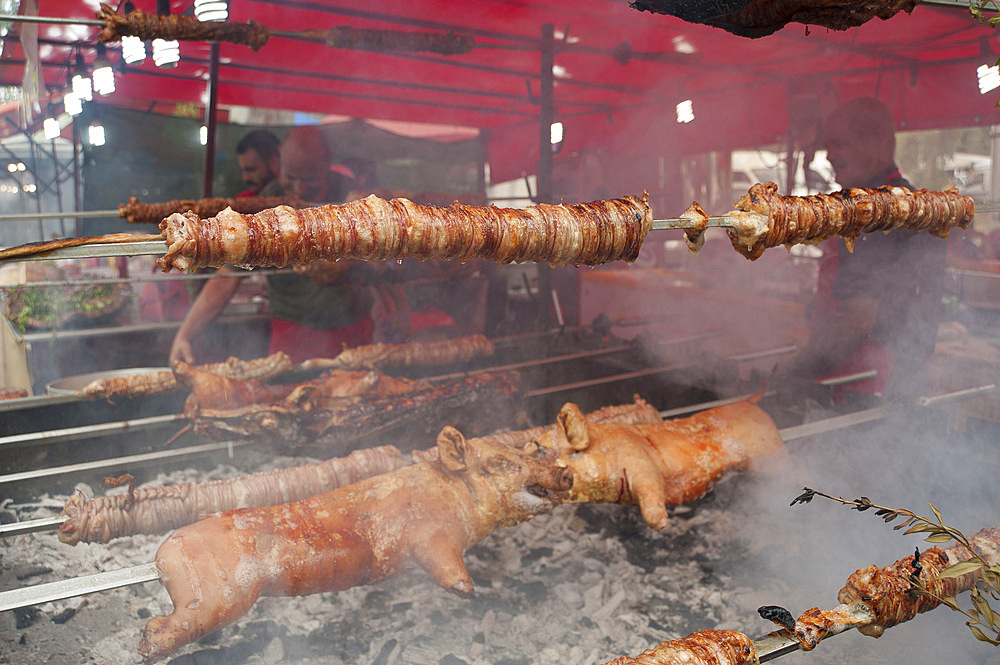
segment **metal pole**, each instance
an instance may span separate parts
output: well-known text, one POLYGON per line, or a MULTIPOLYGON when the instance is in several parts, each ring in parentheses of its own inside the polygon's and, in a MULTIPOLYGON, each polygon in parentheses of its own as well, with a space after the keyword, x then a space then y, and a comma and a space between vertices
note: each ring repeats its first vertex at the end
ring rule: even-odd
MULTIPOLYGON (((536 172, 536 203, 551 203, 553 195, 551 128, 554 117, 553 97, 554 93, 554 24, 542 24, 540 54, 539 134, 539 155, 536 172)), ((552 327, 556 319, 552 300, 549 295, 553 293, 553 277, 551 268, 544 265, 537 265, 539 284, 539 296, 536 301, 536 327, 544 330, 552 327)))
POLYGON ((207 130, 207 137, 204 164, 203 185, 203 196, 207 198, 212 197, 215 156, 218 92, 219 60, 220 47, 218 42, 212 42, 210 48, 210 65, 208 87, 208 100, 205 111, 205 122, 207 130))
MULTIPOLYGON (((72 133, 73 157, 73 183, 74 211, 79 211, 83 208, 81 199, 82 183, 80 163, 80 153, 79 144, 80 140, 77 120, 75 116, 71 121, 72 133)), ((82 236, 82 224, 78 218, 75 223, 75 234, 77 237, 82 236)))

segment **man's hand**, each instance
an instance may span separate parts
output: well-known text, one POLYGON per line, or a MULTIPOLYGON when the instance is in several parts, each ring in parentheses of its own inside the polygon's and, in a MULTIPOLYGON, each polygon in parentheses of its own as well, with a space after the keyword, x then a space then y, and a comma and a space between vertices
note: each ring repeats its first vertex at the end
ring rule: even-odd
POLYGON ((173 367, 176 362, 180 360, 194 365, 195 361, 192 345, 187 339, 177 335, 174 340, 171 347, 168 358, 169 366, 173 367))

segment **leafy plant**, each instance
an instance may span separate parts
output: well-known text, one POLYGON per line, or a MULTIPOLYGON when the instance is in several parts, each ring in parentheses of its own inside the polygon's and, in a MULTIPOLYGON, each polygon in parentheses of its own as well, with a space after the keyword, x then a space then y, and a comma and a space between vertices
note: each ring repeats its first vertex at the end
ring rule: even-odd
MULTIPOLYGON (((970 558, 943 569, 937 576, 942 579, 954 578, 978 572, 978 578, 970 591, 972 607, 968 609, 961 609, 954 596, 940 597, 928 590, 919 579, 919 567, 908 579, 913 586, 909 592, 928 595, 967 617, 966 624, 977 639, 1000 647, 1000 614, 990 606, 989 599, 1000 600, 1000 566, 992 566, 977 554, 970 541, 961 531, 944 523, 941 513, 932 503, 928 504, 934 515, 933 519, 919 515, 909 510, 890 508, 873 503, 869 498, 863 496, 853 500, 837 497, 808 488, 803 488, 803 493, 794 499, 790 505, 809 503, 814 497, 818 496, 835 501, 860 512, 872 510, 887 523, 903 519, 893 526, 894 530, 906 529, 903 534, 926 533, 925 541, 932 543, 956 542, 972 554, 970 558)), ((920 563, 915 560, 915 569, 920 563)))
POLYGON ((995 0, 971 0, 969 10, 971 16, 981 23, 986 21, 990 27, 996 28, 1000 21, 1000 4, 995 0), (985 11, 989 8, 998 13, 992 17, 986 18, 985 11))

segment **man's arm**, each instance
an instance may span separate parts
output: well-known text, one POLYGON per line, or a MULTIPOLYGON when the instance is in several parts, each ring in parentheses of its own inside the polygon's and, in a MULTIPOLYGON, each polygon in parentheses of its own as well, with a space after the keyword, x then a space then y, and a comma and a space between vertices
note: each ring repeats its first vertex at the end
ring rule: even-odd
POLYGON ((226 273, 234 273, 231 269, 223 267, 218 270, 217 276, 209 279, 192 305, 173 341, 169 355, 169 362, 171 366, 179 360, 194 364, 195 360, 192 344, 208 324, 212 322, 227 305, 240 284, 240 278, 220 276, 226 273))

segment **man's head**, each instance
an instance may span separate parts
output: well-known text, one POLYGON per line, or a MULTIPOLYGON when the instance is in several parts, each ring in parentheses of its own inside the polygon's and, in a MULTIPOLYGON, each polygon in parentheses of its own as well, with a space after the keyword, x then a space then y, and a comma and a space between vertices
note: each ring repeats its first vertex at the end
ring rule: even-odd
POLYGON ((279 181, 285 193, 291 193, 308 202, 322 202, 328 198, 328 175, 332 158, 325 136, 318 126, 297 126, 290 129, 281 145, 281 163, 279 181))
POLYGON ((835 171, 837 182, 844 188, 862 186, 894 166, 895 140, 895 121, 888 107, 874 97, 860 97, 846 102, 833 111, 826 119, 824 127, 825 144, 827 156, 835 171))
POLYGON ((267 130, 259 129, 250 132, 243 136, 236 148, 239 168, 242 182, 256 193, 260 191, 266 184, 278 175, 280 166, 279 145, 279 140, 274 134, 267 130))

